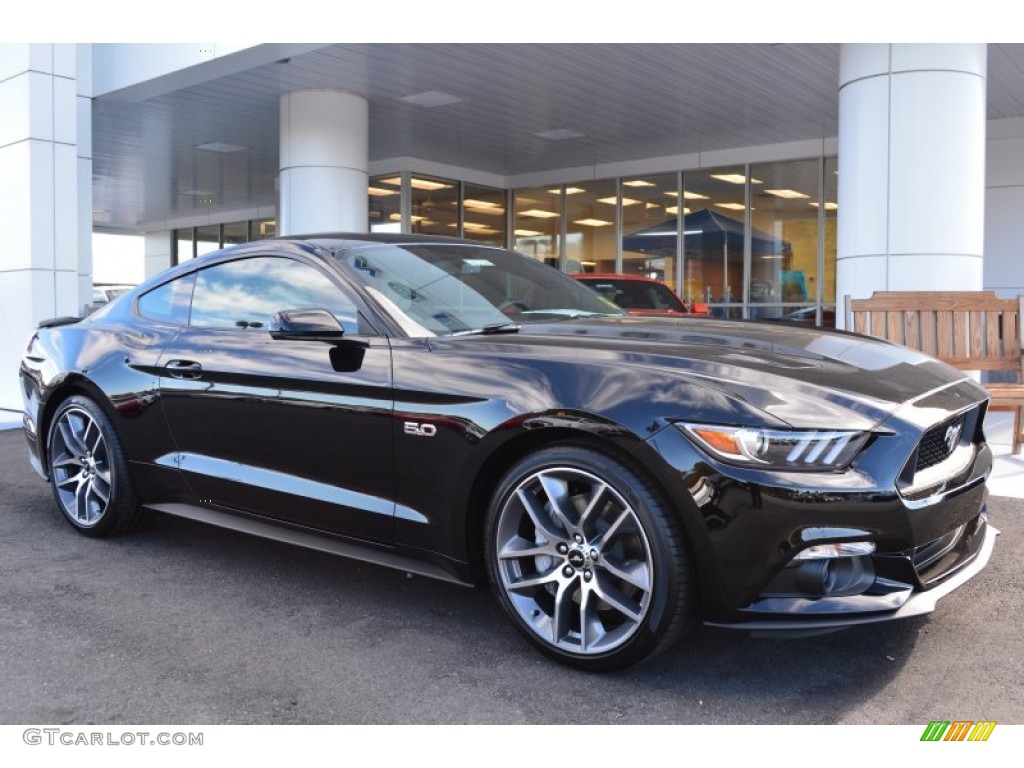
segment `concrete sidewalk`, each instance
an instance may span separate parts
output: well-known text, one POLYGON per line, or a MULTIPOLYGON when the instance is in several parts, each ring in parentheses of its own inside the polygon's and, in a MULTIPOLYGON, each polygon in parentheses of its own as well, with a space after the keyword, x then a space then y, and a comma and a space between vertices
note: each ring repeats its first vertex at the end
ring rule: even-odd
MULTIPOLYGON (((994 470, 988 484, 991 495, 1024 498, 1024 452, 1014 456, 1010 455, 1010 438, 1012 427, 1012 414, 1005 412, 996 412, 988 414, 985 424, 986 435, 995 456, 994 470)), ((0 430, 21 428, 21 413, 8 410, 0 410, 0 430)))

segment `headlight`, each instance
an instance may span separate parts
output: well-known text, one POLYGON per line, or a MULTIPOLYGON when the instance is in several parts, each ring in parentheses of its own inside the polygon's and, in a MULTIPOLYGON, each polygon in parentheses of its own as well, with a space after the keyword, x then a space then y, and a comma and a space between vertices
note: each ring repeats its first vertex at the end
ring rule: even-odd
POLYGON ((681 423, 675 423, 676 427, 695 440, 699 446, 715 457, 734 464, 796 470, 840 469, 848 465, 868 440, 869 433, 854 431, 796 431, 681 423))

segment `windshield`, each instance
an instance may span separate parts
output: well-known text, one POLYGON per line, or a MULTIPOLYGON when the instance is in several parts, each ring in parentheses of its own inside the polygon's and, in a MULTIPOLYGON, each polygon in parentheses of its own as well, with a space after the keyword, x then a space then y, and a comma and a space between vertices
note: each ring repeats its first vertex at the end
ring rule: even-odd
POLYGON ((331 249, 341 267, 362 283, 410 336, 454 334, 483 331, 513 325, 592 315, 622 315, 621 310, 609 301, 549 266, 511 251, 451 243, 425 244, 400 244, 370 243, 356 250, 331 249))
POLYGON ((577 278, 625 309, 671 310, 686 312, 686 307, 679 298, 664 284, 652 281, 600 278, 577 278))

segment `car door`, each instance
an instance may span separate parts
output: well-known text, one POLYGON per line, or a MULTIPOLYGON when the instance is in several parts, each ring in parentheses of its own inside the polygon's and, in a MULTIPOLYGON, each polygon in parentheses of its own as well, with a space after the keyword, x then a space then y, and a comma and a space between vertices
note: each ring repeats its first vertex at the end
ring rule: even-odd
POLYGON ((357 299, 335 278, 310 261, 275 255, 259 255, 216 263, 197 272, 188 325, 164 351, 160 361, 163 406, 178 450, 176 463, 202 503, 370 541, 389 543, 393 536, 392 409, 391 351, 387 339, 368 325, 357 299), (346 333, 337 343, 307 340, 274 340, 268 330, 275 311, 322 307, 336 316, 346 333))

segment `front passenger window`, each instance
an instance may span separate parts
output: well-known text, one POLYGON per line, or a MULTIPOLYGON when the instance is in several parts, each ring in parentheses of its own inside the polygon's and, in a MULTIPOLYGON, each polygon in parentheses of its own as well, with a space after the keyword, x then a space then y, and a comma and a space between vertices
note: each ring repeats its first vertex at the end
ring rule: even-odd
POLYGON ((200 271, 197 276, 189 324, 196 327, 266 331, 276 311, 289 309, 322 308, 334 314, 347 334, 360 334, 358 312, 353 301, 325 275, 309 265, 284 257, 252 257, 219 264, 200 271))

